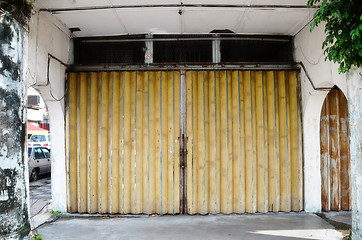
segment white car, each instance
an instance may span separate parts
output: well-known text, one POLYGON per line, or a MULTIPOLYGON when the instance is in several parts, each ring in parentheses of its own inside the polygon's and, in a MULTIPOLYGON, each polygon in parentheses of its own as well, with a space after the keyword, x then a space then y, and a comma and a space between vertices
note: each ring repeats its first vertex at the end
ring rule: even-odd
POLYGON ((29 174, 29 179, 30 181, 34 181, 38 179, 39 175, 51 172, 51 158, 50 151, 48 148, 44 147, 28 147, 28 154, 29 174))
POLYGON ((50 148, 51 147, 50 142, 50 135, 48 134, 32 134, 28 140, 28 147, 33 147, 38 146, 50 148))

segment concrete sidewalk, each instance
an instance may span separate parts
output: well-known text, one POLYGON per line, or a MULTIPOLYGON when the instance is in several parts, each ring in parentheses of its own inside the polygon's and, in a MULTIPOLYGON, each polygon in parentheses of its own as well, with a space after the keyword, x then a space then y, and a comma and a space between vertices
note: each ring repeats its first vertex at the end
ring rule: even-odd
POLYGON ((29 184, 30 190, 30 218, 31 228, 33 229, 37 227, 47 221, 51 216, 50 210, 49 209, 51 205, 51 182, 50 178, 45 178, 31 183, 29 184))
POLYGON ((313 214, 301 213, 280 213, 276 214, 260 214, 226 215, 192 216, 185 215, 173 216, 128 216, 110 218, 94 217, 64 217, 54 222, 43 225, 38 228, 38 232, 43 235, 44 240, 73 239, 81 240, 98 239, 130 239, 134 240, 139 239, 184 239, 188 240, 197 239, 251 239, 255 240, 262 239, 276 239, 280 240, 289 239, 319 239, 330 240, 343 238, 342 234, 321 218, 313 214))
MULTIPOLYGON (((35 216, 36 215, 47 205, 48 205, 52 197, 51 194, 51 185, 52 184, 48 183, 30 190, 30 212, 31 216, 35 216)), ((32 187, 31 184, 30 187, 32 187)))

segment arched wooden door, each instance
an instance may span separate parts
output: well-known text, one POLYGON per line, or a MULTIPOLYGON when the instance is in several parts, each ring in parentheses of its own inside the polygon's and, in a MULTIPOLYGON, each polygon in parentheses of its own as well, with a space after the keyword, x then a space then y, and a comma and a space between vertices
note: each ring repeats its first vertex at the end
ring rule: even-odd
POLYGON ((348 138, 349 134, 348 111, 348 107, 347 100, 342 91, 338 89, 334 89, 330 91, 325 100, 322 108, 320 124, 321 125, 320 132, 321 136, 320 140, 321 148, 321 165, 322 187, 322 211, 330 211, 351 210, 350 196, 351 192, 350 187, 350 161, 349 142, 348 138))

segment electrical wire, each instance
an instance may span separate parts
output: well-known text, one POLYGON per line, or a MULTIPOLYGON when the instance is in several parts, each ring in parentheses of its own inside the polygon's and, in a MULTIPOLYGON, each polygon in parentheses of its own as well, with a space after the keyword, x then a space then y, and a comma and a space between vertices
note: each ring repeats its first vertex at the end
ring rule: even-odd
POLYGON ((296 49, 300 49, 300 51, 302 54, 304 58, 309 64, 314 65, 314 66, 319 64, 321 59, 322 59, 323 54, 324 56, 323 52, 322 52, 317 61, 316 63, 315 61, 315 63, 309 60, 305 54, 301 46, 297 46, 299 47, 296 49))
POLYGON ((66 80, 65 85, 66 83, 66 89, 63 96, 61 98, 57 99, 53 94, 51 89, 51 85, 49 85, 49 91, 52 98, 56 101, 60 101, 64 99, 68 91, 68 87, 69 88, 66 80))
POLYGON ((68 67, 68 65, 62 62, 62 61, 50 54, 48 54, 47 74, 47 82, 46 86, 49 86, 49 91, 52 98, 56 101, 60 101, 64 99, 67 93, 69 88, 67 78, 65 82, 66 88, 64 94, 61 98, 56 98, 53 93, 52 90, 50 79, 50 75, 49 71, 50 67, 50 59, 52 58, 56 60, 61 64, 66 67, 68 67))
POLYGON ((315 87, 315 86, 312 80, 303 63, 304 62, 301 62, 297 63, 301 66, 304 72, 312 87, 315 91, 330 91, 330 90, 334 88, 332 87, 321 87, 319 88, 315 87))

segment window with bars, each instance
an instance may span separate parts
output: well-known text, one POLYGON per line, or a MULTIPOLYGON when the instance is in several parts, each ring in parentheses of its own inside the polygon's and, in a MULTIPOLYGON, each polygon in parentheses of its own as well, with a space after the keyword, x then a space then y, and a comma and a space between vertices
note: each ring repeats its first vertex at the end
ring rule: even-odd
MULTIPOLYGON (((213 52, 219 52, 220 56, 220 63, 289 63, 294 61, 293 52, 293 37, 285 36, 243 36, 232 34, 209 35, 205 34, 201 35, 189 35, 153 35, 152 48, 152 56, 154 64, 209 64, 213 63, 213 52), (213 51, 213 47, 218 47, 218 51, 213 51), (218 44, 213 44, 214 40, 218 44)), ((145 35, 126 35, 128 36, 101 38, 78 38, 74 39, 74 63, 86 65, 118 64, 139 65, 144 64, 147 47, 146 41, 148 40, 145 35)))

